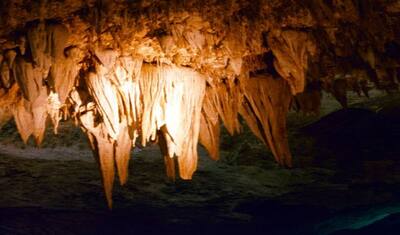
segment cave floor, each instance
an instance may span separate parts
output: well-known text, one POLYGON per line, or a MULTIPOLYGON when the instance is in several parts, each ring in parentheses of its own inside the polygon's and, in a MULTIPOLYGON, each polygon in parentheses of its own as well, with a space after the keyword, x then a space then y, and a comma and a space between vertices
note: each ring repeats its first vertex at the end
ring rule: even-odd
MULTIPOLYGON (((200 158, 198 170, 191 181, 178 180, 174 183, 165 178, 164 165, 157 146, 151 146, 132 154, 128 183, 123 188, 116 182, 114 189, 114 207, 111 212, 106 206, 98 169, 86 144, 74 131, 66 131, 60 138, 45 142, 40 150, 29 146, 22 149, 10 126, 3 130, 0 140, 0 234, 91 234, 148 233, 152 234, 167 233, 179 234, 183 233, 200 234, 208 233, 255 234, 374 234, 399 234, 400 223, 400 147, 392 146, 365 144, 356 151, 346 151, 347 145, 329 145, 315 141, 312 136, 302 134, 301 130, 305 124, 312 123, 314 119, 293 114, 289 119, 289 135, 296 167, 289 170, 277 166, 261 144, 248 135, 248 130, 241 135, 221 144, 221 160, 216 162, 209 159, 204 149, 199 148, 200 158), (381 157, 376 157, 377 153, 383 153, 381 157)), ((377 102, 362 103, 369 107, 377 106, 377 102)), ((400 133, 400 127, 394 134, 400 133)))

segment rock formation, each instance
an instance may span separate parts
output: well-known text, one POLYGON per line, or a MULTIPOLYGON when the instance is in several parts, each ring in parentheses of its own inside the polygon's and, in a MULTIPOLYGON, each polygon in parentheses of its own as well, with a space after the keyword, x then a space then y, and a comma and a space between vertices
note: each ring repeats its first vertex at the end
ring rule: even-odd
POLYGON ((0 5, 0 125, 14 118, 22 138, 26 143, 31 135, 40 146, 48 118, 57 130, 60 119, 73 118, 86 134, 100 167, 107 200, 111 208, 112 189, 116 170, 122 185, 126 182, 131 148, 139 141, 143 145, 149 142, 158 142, 165 160, 167 175, 174 180, 177 166, 181 178, 190 180, 197 167, 197 142, 203 144, 213 159, 218 159, 220 124, 224 125, 231 135, 241 131, 239 116, 243 117, 255 135, 269 147, 279 164, 288 167, 293 165, 286 134, 286 114, 291 106, 307 112, 318 112, 322 90, 332 93, 345 108, 347 104, 346 93, 348 89, 366 95, 373 86, 391 92, 397 90, 400 74, 400 5, 398 0, 304 0, 261 0, 253 1, 231 0, 182 1, 150 0, 68 0, 60 1, 4 0, 0 5))

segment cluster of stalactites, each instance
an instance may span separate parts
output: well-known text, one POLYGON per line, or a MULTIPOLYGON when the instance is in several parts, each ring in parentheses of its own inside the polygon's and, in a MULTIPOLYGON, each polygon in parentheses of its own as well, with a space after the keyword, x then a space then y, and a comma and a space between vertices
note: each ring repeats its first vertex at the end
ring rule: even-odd
POLYGON ((30 26, 25 36, 26 39, 25 43, 14 49, 8 49, 4 53, 6 59, 1 62, 1 77, 3 88, 7 90, 11 94, 15 93, 11 103, 9 98, 3 98, 3 100, 7 100, 13 105, 12 112, 19 131, 24 142, 27 142, 30 136, 33 136, 38 146, 42 142, 45 130, 47 117, 49 116, 57 130, 58 124, 61 118, 62 108, 67 98, 69 92, 74 85, 75 79, 79 70, 78 64, 79 58, 77 49, 72 46, 67 45, 68 35, 68 31, 66 27, 61 24, 53 23, 47 23, 43 21, 36 21, 30 26), (18 95, 14 86, 19 87, 21 96, 18 95))
POLYGON ((114 168, 118 170, 119 177, 122 185, 126 182, 131 148, 139 137, 143 146, 150 141, 158 141, 165 159, 169 163, 167 172, 169 177, 175 178, 175 166, 172 158, 177 157, 180 177, 184 179, 190 179, 197 167, 197 146, 200 123, 200 119, 206 80, 203 76, 191 69, 165 65, 142 64, 142 61, 128 56, 118 57, 115 51, 97 51, 96 56, 99 60, 92 69, 83 74, 89 96, 93 98, 91 102, 85 103, 82 97, 86 95, 84 91, 73 90, 71 95, 77 119, 85 133, 88 135, 91 145, 100 164, 107 199, 111 207, 111 194, 114 178, 114 168))
POLYGON ((200 134, 200 143, 206 148, 213 159, 219 159, 220 119, 228 131, 232 135, 241 131, 240 123, 238 117, 242 116, 244 120, 253 132, 265 145, 269 147, 276 160, 281 166, 292 167, 292 157, 289 149, 286 128, 286 118, 292 98, 289 83, 284 79, 267 75, 260 75, 247 78, 242 78, 238 84, 217 83, 207 87, 202 112, 200 134))
MULTIPOLYGON (((24 143, 33 136, 39 146, 43 138, 46 126, 46 119, 51 118, 55 131, 62 116, 73 118, 87 136, 95 157, 100 167, 106 196, 109 206, 112 207, 112 191, 116 170, 122 185, 126 183, 128 176, 128 166, 132 147, 139 141, 144 146, 149 142, 158 142, 165 161, 167 175, 174 180, 176 176, 176 167, 182 179, 191 179, 197 167, 197 145, 199 141, 205 146, 213 159, 218 159, 220 123, 224 124, 231 135, 241 130, 238 114, 242 115, 259 138, 269 145, 278 162, 283 165, 290 166, 291 161, 285 133, 285 116, 288 108, 281 109, 282 102, 286 105, 288 99, 280 100, 280 91, 284 92, 286 97, 290 97, 290 89, 275 87, 275 79, 268 77, 248 79, 245 75, 235 80, 226 78, 222 80, 211 79, 190 68, 160 63, 146 63, 142 57, 120 52, 118 48, 105 49, 96 45, 85 50, 69 43, 70 32, 63 24, 38 21, 29 25, 25 38, 25 44, 5 52, 1 62, 2 68, 1 118, 2 124, 13 116, 24 143), (253 102, 259 98, 272 102, 268 104, 253 102), (250 85, 261 79, 260 84, 254 86, 250 85), (268 88, 270 82, 273 89, 268 88)), ((285 79, 278 79, 278 84, 288 84, 285 79)), ((299 69, 305 69, 304 65, 299 65, 299 69)), ((297 56, 294 51, 290 56, 297 56)))

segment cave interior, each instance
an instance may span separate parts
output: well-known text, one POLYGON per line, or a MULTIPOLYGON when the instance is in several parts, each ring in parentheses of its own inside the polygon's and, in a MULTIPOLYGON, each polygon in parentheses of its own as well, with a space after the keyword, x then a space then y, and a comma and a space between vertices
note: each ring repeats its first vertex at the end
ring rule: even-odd
POLYGON ((0 234, 72 234, 153 232, 198 234, 222 231, 233 233, 319 234, 400 234, 400 93, 400 0, 133 0, 5 0, 0 2, 0 187, 4 197, 0 201, 0 234))

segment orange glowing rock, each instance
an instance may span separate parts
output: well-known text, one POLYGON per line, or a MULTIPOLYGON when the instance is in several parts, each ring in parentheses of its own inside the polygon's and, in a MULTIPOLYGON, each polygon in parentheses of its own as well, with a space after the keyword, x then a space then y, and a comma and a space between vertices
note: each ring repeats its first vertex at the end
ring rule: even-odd
POLYGON ((258 76, 250 78, 246 83, 244 95, 246 100, 241 105, 240 113, 246 121, 253 132, 260 139, 270 148, 277 162, 284 166, 292 167, 292 157, 288 145, 286 125, 286 116, 288 112, 291 99, 289 84, 284 80, 280 78, 275 78, 271 76, 258 76))

